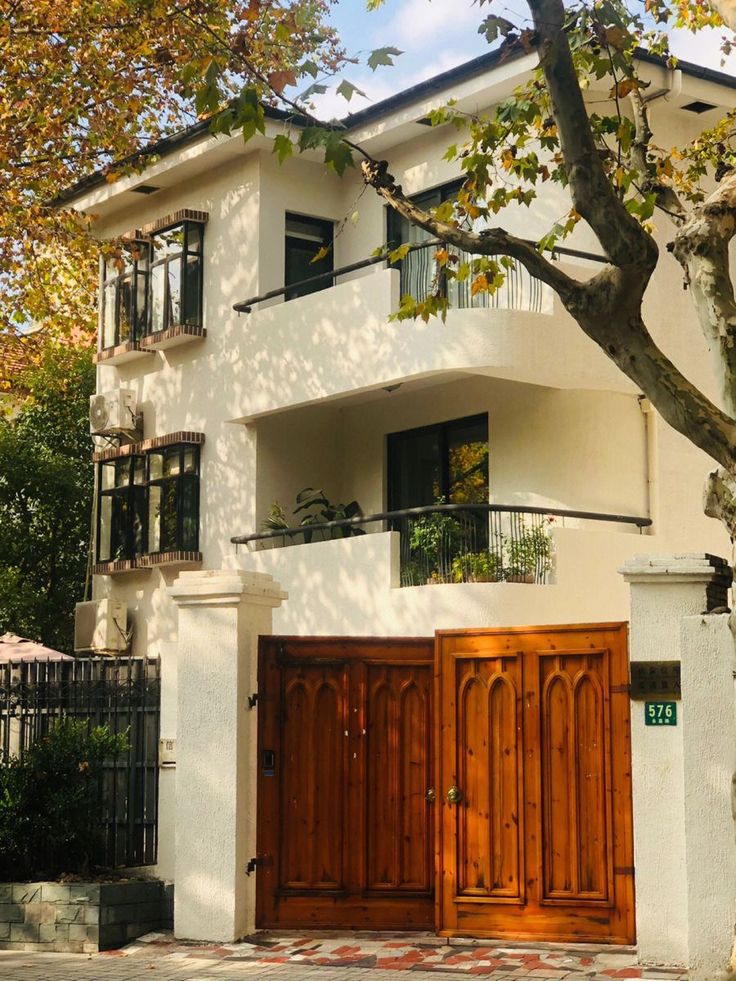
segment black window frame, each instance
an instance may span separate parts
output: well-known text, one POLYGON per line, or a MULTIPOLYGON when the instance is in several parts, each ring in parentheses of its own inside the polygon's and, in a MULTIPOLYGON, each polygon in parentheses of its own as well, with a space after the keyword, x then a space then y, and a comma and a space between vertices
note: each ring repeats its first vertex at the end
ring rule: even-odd
MULTIPOLYGON (((456 197, 464 182, 463 178, 456 178, 430 189, 427 189, 409 197, 410 201, 425 210, 428 208, 437 207, 443 203, 456 197)), ((402 233, 410 224, 408 220, 402 216, 394 209, 390 205, 386 205, 386 241, 389 249, 394 249, 405 243, 402 233)), ((398 268, 402 264, 398 262, 389 265, 398 268)))
POLYGON ((187 219, 167 226, 150 235, 151 251, 148 286, 148 313, 146 324, 145 335, 155 334, 176 327, 202 327, 203 288, 204 223, 192 221, 187 219), (163 268, 164 295, 162 324, 154 329, 153 318, 153 288, 154 272, 163 268), (180 228, 184 229, 182 247, 178 252, 170 254, 164 253, 160 258, 156 258, 156 239, 180 228), (179 315, 178 321, 170 320, 170 281, 168 273, 169 266, 180 262, 179 315), (195 279, 194 287, 196 292, 196 316, 192 319, 185 316, 185 302, 190 275, 195 279), (192 230, 195 226, 197 230, 198 249, 191 248, 192 230), (195 260, 193 274, 190 270, 189 258, 195 260))
MULTIPOLYGON (((163 555, 178 551, 199 552, 201 449, 200 443, 177 442, 124 456, 118 456, 97 463, 98 486, 96 508, 96 564, 135 560, 142 556, 163 555), (164 548, 150 549, 151 487, 164 487, 173 483, 176 488, 176 533, 174 542, 166 542, 164 548), (104 498, 124 499, 127 509, 127 523, 123 531, 123 549, 104 557, 101 552, 102 538, 103 504, 104 498), (154 455, 170 454, 179 452, 179 474, 151 477, 151 460, 154 455), (103 487, 103 467, 112 468, 117 474, 117 468, 129 465, 128 480, 123 484, 113 483, 112 487, 103 487), (185 456, 188 452, 194 455, 194 470, 185 471, 185 456), (143 482, 136 482, 136 463, 143 469, 143 482), (190 521, 193 534, 189 539, 185 537, 186 523, 190 521), (136 514, 140 520, 140 531, 137 536, 135 524, 136 514), (190 488, 189 495, 184 491, 185 486, 190 488)), ((112 546, 112 530, 113 504, 111 508, 111 531, 110 538, 112 546)))
POLYGON ((151 247, 149 240, 136 239, 123 245, 122 256, 100 256, 100 348, 104 349, 137 340, 140 335, 145 332, 148 317, 151 247), (130 276, 132 283, 132 313, 129 333, 125 336, 121 336, 121 313, 123 302, 123 283, 130 276), (107 295, 109 286, 114 288, 115 303, 113 335, 113 343, 107 343, 106 331, 107 295), (139 301, 141 294, 139 283, 141 279, 144 281, 142 310, 139 314, 139 301), (119 262, 124 266, 108 276, 107 267, 111 264, 115 269, 119 262))
POLYGON ((334 272, 334 241, 335 221, 291 212, 285 212, 284 276, 285 302, 327 289, 334 285, 334 278, 330 278, 326 274, 334 272), (298 223, 313 227, 315 231, 315 254, 322 248, 328 248, 327 254, 319 261, 314 263, 314 271, 311 275, 316 276, 325 273, 325 280, 302 287, 298 286, 302 280, 289 281, 289 258, 290 242, 294 246, 311 240, 289 233, 289 222, 298 223))
MULTIPOLYGON (((484 412, 387 434, 387 511, 399 510, 403 507, 422 506, 418 503, 402 504, 398 501, 398 491, 397 484, 399 473, 396 456, 398 446, 412 437, 417 437, 437 432, 441 439, 440 462, 440 498, 449 504, 450 482, 449 436, 454 430, 481 423, 485 424, 486 444, 489 439, 488 412, 484 412)), ((490 466, 486 468, 486 503, 490 487, 490 466)))

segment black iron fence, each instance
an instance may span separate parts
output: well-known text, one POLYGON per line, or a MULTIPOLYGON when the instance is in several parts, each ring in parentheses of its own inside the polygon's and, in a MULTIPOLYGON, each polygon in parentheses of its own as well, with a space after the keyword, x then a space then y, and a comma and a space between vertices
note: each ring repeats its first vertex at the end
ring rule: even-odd
POLYGON ((237 545, 260 543, 275 546, 342 538, 365 533, 364 525, 379 523, 383 528, 400 532, 401 586, 410 586, 437 583, 488 582, 506 581, 544 584, 550 581, 553 565, 554 525, 602 522, 630 525, 641 531, 652 523, 649 517, 552 508, 513 506, 494 504, 436 504, 285 528, 232 537, 231 542, 237 545))
POLYGON ((105 725, 114 733, 128 733, 128 752, 106 762, 101 790, 100 809, 104 830, 103 844, 94 864, 107 867, 155 864, 157 856, 158 756, 160 713, 160 663, 158 658, 119 658, 85 657, 67 661, 33 661, 0 663, 0 757, 23 756, 34 742, 48 733, 55 722, 65 717, 89 722, 90 727, 105 725))

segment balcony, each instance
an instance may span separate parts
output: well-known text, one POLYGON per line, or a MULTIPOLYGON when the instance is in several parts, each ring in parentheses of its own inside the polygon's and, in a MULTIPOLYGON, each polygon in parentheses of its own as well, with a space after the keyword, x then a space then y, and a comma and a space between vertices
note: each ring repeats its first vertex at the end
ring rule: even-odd
POLYGON ((555 582, 556 528, 586 528, 591 524, 606 523, 641 532, 652 524, 648 517, 550 508, 508 506, 496 504, 438 504, 428 506, 320 521, 308 520, 304 523, 232 537, 232 544, 257 548, 282 548, 299 544, 308 545, 363 536, 369 530, 398 532, 399 546, 398 581, 392 583, 400 588, 430 585, 470 583, 520 583, 532 585, 547 585, 555 582))

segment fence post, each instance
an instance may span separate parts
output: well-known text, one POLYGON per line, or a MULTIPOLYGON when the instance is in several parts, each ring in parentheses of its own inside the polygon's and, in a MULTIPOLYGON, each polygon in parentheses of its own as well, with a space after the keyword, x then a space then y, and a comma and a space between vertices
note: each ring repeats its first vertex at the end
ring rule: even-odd
POLYGON ((735 647, 727 625, 728 617, 707 612, 725 606, 732 573, 725 560, 702 553, 659 557, 635 556, 620 570, 631 587, 631 633, 630 654, 632 666, 644 662, 675 662, 681 673, 681 700, 676 701, 676 725, 646 725, 647 702, 670 701, 674 695, 650 687, 649 692, 632 690, 631 719, 637 937, 640 962, 688 967, 693 981, 715 977, 727 967, 733 939, 736 892, 736 854, 731 807, 731 782, 736 766, 736 740, 733 672, 735 647))
POLYGON ((177 763, 174 919, 175 936, 186 939, 231 942, 253 931, 255 924, 255 876, 246 877, 246 863, 255 855, 257 712, 249 709, 248 696, 257 689, 258 636, 272 633, 272 611, 287 597, 268 574, 224 570, 183 572, 168 590, 179 607, 177 680, 177 763))

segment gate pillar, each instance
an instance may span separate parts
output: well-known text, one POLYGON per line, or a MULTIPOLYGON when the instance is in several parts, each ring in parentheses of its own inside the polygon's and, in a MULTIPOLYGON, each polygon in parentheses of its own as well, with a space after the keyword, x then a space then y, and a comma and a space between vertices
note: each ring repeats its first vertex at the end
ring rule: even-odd
POLYGON ((728 626, 728 614, 710 612, 726 606, 732 571, 724 559, 701 553, 661 557, 635 556, 620 571, 631 586, 631 731, 637 938, 640 962, 687 967, 694 981, 715 977, 726 969, 731 951, 736 910, 736 851, 731 805, 731 783, 736 767, 736 701, 734 697, 734 641, 728 626), (680 671, 681 699, 672 672, 680 671), (674 715, 664 704, 675 701, 674 715))
POLYGON ((256 853, 257 712, 249 707, 248 697, 257 690, 258 636, 272 633, 272 612, 287 596, 268 574, 241 571, 183 571, 168 590, 178 606, 176 805, 174 919, 175 936, 184 939, 231 942, 253 931, 255 924, 255 876, 246 876, 247 861, 256 853))

